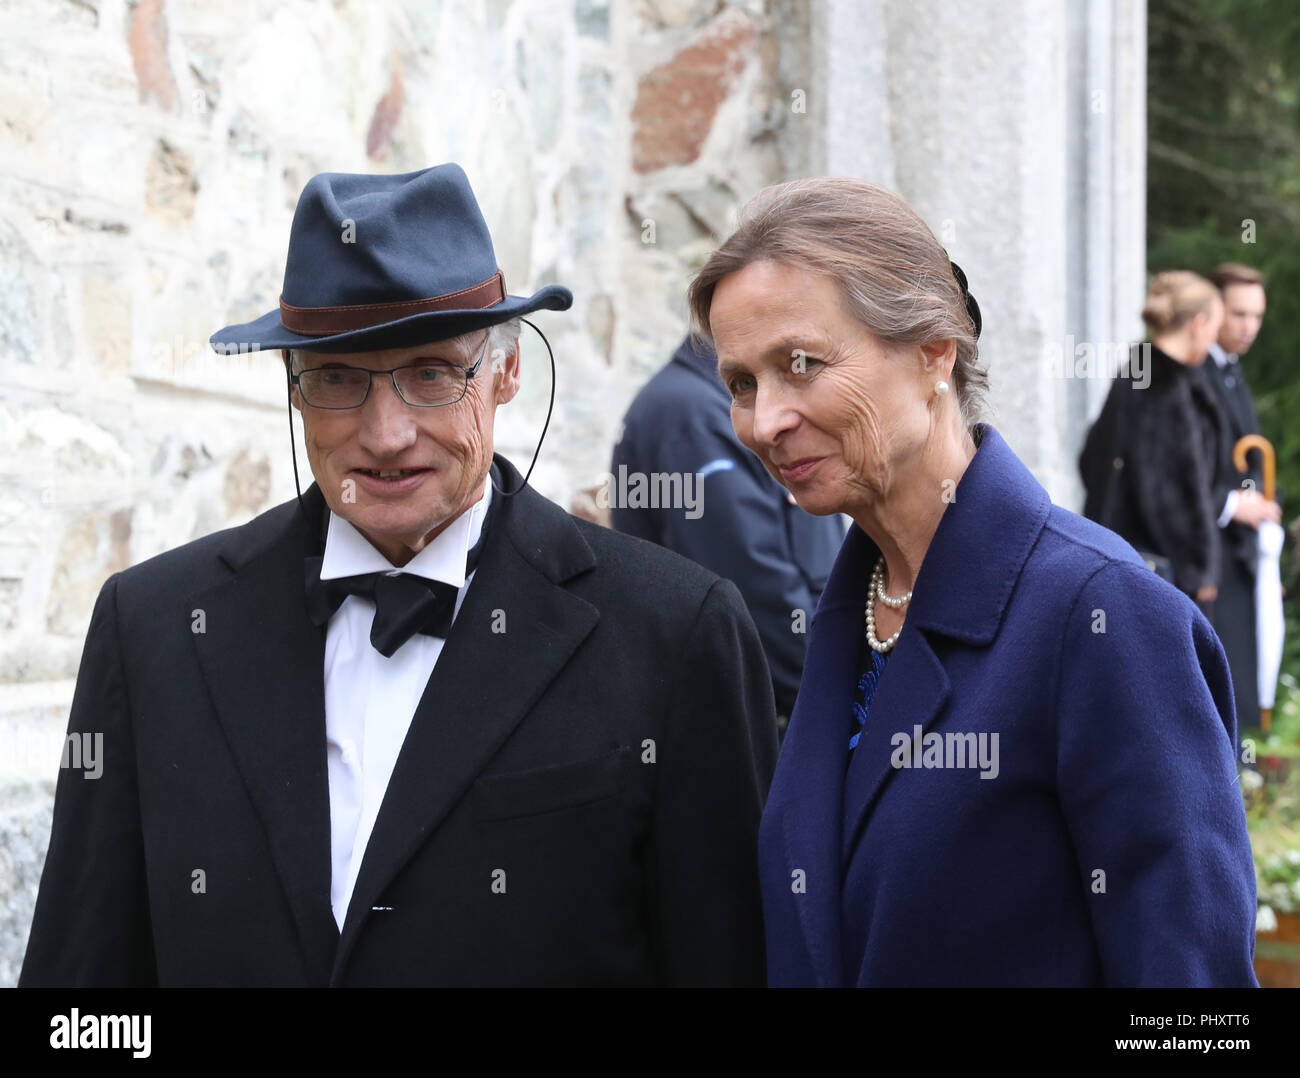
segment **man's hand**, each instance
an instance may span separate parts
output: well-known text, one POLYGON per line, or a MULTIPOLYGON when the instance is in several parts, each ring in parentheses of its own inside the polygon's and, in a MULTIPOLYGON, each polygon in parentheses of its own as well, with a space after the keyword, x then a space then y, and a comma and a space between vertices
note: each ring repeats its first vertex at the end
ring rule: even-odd
POLYGON ((1231 520, 1257 529, 1264 520, 1280 524, 1281 518, 1281 507, 1277 502, 1264 498, 1258 491, 1242 490, 1238 498, 1231 520))
POLYGON ((1198 602, 1214 602, 1217 598, 1217 585, 1206 585, 1196 590, 1195 599, 1198 602))

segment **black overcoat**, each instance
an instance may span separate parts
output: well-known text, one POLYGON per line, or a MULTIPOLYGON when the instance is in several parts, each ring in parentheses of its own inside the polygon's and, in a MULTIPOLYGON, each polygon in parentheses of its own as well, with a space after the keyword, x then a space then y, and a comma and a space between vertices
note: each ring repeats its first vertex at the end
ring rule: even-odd
POLYGON ((1191 597, 1202 587, 1218 584, 1221 536, 1217 520, 1228 491, 1235 485, 1227 420, 1200 368, 1183 365, 1150 344, 1149 358, 1142 363, 1134 350, 1128 368, 1116 378, 1101 414, 1090 430, 1078 463, 1088 496, 1083 514, 1116 532, 1140 551, 1170 559, 1175 585, 1191 597), (1149 370, 1149 381, 1136 377, 1144 368, 1149 370))
MULTIPOLYGON (((1258 531, 1248 525, 1232 521, 1222 531, 1219 591, 1213 610, 1213 623, 1224 645, 1231 668, 1239 722, 1244 726, 1255 726, 1259 721, 1258 664, 1256 625, 1256 570, 1258 555, 1258 531)), ((1210 358, 1205 365, 1206 379, 1218 399, 1228 423, 1230 439, 1233 445, 1243 436, 1261 432, 1253 398, 1239 361, 1221 368, 1210 358)), ((1247 479, 1255 490, 1264 493, 1258 452, 1248 455, 1248 472, 1236 475, 1239 484, 1245 488, 1247 479)))
MULTIPOLYGON (((528 487, 499 506, 476 574, 404 740, 367 849, 341 935, 331 914, 329 810, 323 680, 325 631, 310 622, 304 602, 304 557, 319 552, 320 490, 314 485, 297 500, 116 574, 105 583, 94 609, 74 696, 69 731, 103 734, 102 775, 63 769, 57 788, 52 835, 20 985, 397 985, 754 984, 764 979, 755 836, 777 745, 771 683, 756 631, 734 586, 667 550, 575 519, 528 487)), ((497 457, 506 490, 522 485, 517 470, 497 457)))

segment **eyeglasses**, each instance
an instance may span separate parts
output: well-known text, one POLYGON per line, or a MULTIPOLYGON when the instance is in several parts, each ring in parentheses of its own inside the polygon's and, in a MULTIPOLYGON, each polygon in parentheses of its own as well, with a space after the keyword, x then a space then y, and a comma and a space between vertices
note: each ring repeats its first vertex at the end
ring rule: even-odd
POLYGON ((424 360, 419 363, 383 370, 338 366, 313 368, 290 375, 290 382, 298 387, 304 402, 315 408, 341 410, 359 407, 368 399, 374 375, 389 375, 400 398, 409 405, 420 407, 438 407, 458 403, 466 393, 469 379, 475 376, 485 356, 489 332, 477 360, 468 368, 443 360, 424 360))

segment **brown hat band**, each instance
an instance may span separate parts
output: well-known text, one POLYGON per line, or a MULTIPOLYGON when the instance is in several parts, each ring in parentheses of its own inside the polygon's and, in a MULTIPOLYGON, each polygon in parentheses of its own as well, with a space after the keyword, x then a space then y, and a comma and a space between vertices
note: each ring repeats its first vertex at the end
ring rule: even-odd
POLYGON ((302 335, 321 336, 348 332, 393 322, 409 316, 438 311, 488 308, 504 301, 507 296, 503 274, 499 269, 494 276, 474 286, 455 292, 418 300, 388 303, 325 307, 297 307, 280 300, 281 322, 285 329, 302 335))

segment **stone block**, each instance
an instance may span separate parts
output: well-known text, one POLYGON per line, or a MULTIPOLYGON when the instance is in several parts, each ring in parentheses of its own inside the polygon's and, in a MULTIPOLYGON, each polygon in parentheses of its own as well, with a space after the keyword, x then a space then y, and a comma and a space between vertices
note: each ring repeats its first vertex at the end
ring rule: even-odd
POLYGON ((228 518, 250 519, 265 507, 270 490, 270 468, 268 459, 265 455, 254 458, 246 449, 241 449, 227 462, 223 485, 223 503, 228 518))
POLYGON ((145 201, 148 208, 177 222, 187 220, 193 216, 198 183, 190 156, 184 150, 165 139, 160 138, 156 142, 148 164, 145 201))
POLYGON ((0 987, 11 987, 17 984, 35 905, 42 870, 49 841, 53 808, 53 781, 13 780, 0 780, 0 987))
POLYGON ((139 0, 130 17, 129 32, 129 47, 138 82, 141 101, 154 101, 169 112, 177 104, 178 92, 168 57, 168 29, 162 0, 139 0))
POLYGON ((687 165, 697 159, 711 130, 716 113, 743 70, 755 39, 754 23, 741 12, 728 8, 699 32, 693 40, 666 62, 641 77, 631 115, 633 169, 640 174, 671 166, 687 165))
POLYGON ((124 508, 94 512, 74 517, 65 527, 59 542, 46 610, 46 631, 59 635, 79 635, 83 633, 96 597, 103 583, 109 576, 131 564, 131 521, 134 508, 124 508))
POLYGON ((390 139, 401 117, 404 101, 404 85, 402 67, 399 54, 394 49, 391 59, 391 73, 388 87, 377 102, 373 111, 366 137, 366 156, 373 160, 383 158, 390 139))

